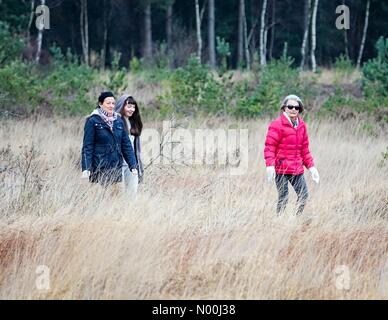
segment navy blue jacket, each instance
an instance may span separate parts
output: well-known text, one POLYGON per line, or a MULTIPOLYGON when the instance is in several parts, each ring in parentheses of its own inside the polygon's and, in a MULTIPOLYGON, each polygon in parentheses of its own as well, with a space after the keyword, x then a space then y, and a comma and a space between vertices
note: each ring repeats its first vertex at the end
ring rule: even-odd
POLYGON ((101 178, 107 178, 112 182, 118 182, 122 181, 122 174, 123 156, 130 169, 138 168, 133 148, 127 133, 124 128, 124 123, 119 116, 113 123, 113 131, 109 127, 98 114, 92 114, 85 122, 83 143, 82 152, 82 171, 87 170, 91 171, 91 176, 90 180, 93 182, 101 182, 101 178))

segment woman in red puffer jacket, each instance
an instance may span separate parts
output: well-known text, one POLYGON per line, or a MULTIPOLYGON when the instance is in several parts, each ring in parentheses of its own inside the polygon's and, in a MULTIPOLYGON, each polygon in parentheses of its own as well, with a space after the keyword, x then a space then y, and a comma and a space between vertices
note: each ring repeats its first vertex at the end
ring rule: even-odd
POLYGON ((285 209, 288 199, 288 183, 289 181, 298 195, 297 208, 297 215, 303 211, 308 195, 308 191, 304 176, 304 166, 311 171, 313 181, 319 184, 319 174, 317 170, 314 166, 314 161, 309 149, 309 140, 306 126, 299 116, 303 111, 303 104, 300 98, 295 95, 289 95, 283 101, 281 107, 282 112, 281 116, 272 122, 269 126, 265 142, 264 155, 267 168, 267 173, 268 181, 272 181, 275 178, 278 194, 277 214, 279 214, 285 209))

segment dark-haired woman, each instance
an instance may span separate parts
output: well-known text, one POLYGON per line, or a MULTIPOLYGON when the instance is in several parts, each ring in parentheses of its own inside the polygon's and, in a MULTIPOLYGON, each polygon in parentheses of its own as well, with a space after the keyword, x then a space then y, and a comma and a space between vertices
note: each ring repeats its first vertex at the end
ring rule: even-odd
POLYGON ((82 179, 89 179, 89 181, 95 183, 97 182, 105 186, 111 185, 122 181, 122 175, 123 157, 128 165, 131 172, 135 175, 137 174, 137 164, 132 145, 125 129, 124 121, 114 112, 115 104, 115 100, 114 95, 110 92, 102 92, 98 99, 98 106, 87 119, 85 123, 82 153, 82 179))
POLYGON ((144 171, 143 163, 141 157, 141 143, 140 138, 143 127, 138 105, 136 101, 132 96, 128 95, 124 95, 119 98, 115 107, 115 111, 121 116, 124 121, 125 129, 129 137, 133 147, 135 154, 137 165, 138 175, 134 175, 130 172, 130 168, 124 162, 123 170, 123 174, 125 186, 127 190, 130 194, 136 194, 138 189, 138 184, 142 182, 144 171))
POLYGON ((297 215, 303 212, 308 195, 308 191, 304 176, 304 166, 311 172, 313 181, 319 184, 319 174, 314 165, 314 161, 309 149, 309 139, 306 125, 298 115, 303 112, 304 107, 301 99, 295 95, 290 95, 282 100, 280 117, 273 121, 269 126, 265 142, 264 154, 267 170, 267 177, 269 182, 275 179, 278 192, 278 196, 277 213, 279 214, 284 210, 288 200, 288 181, 292 185, 298 196, 297 205, 297 215))

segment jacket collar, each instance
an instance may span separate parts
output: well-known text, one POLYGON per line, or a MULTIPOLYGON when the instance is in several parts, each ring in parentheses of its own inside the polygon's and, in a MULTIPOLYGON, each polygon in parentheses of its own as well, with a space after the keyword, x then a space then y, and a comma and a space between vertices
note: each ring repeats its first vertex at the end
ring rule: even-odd
MULTIPOLYGON (((294 128, 290 119, 285 113, 286 112, 283 112, 280 117, 283 125, 287 125, 292 127, 293 128, 294 128)), ((301 127, 303 124, 303 122, 299 116, 297 118, 298 124, 296 128, 296 129, 301 127)))
MULTIPOLYGON (((94 117, 99 123, 105 127, 110 130, 109 126, 108 125, 101 117, 97 110, 95 110, 87 117, 94 117)), ((118 118, 114 121, 113 122, 113 127, 114 129, 117 125, 118 124, 117 119, 119 119, 119 117, 116 117, 118 118)))

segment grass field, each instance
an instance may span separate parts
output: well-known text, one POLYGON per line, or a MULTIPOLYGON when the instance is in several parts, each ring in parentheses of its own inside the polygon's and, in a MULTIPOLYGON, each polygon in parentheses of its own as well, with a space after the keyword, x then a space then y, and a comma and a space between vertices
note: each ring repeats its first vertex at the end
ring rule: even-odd
MULTIPOLYGON (((81 183, 79 162, 82 139, 83 119, 58 119, 1 121, 0 139, 0 299, 7 299, 152 299, 388 299, 388 164, 382 154, 388 150, 386 131, 374 133, 360 129, 358 122, 324 121, 310 121, 308 125, 310 136, 310 148, 321 176, 320 184, 315 186, 306 170, 310 197, 303 216, 297 218, 292 215, 296 196, 292 190, 286 214, 278 219, 275 215, 276 187, 266 181, 263 148, 268 120, 232 123, 237 127, 249 129, 249 167, 244 175, 230 176, 223 167, 175 166, 149 165, 144 182, 136 199, 116 190, 105 190, 98 186, 81 183)), ((207 121, 187 121, 182 124, 193 128, 204 126, 226 128, 226 121, 212 119, 207 121)), ((147 122, 145 128, 160 126, 160 122, 147 122)))

